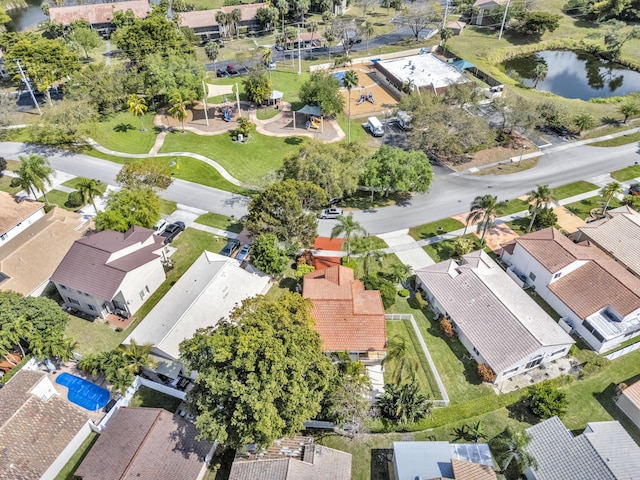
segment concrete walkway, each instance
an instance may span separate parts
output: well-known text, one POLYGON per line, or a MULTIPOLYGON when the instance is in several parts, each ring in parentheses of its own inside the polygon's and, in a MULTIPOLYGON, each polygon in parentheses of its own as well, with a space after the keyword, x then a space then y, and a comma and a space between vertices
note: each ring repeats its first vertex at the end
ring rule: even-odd
POLYGON ((414 270, 434 264, 434 261, 425 251, 408 233, 408 229, 404 229, 395 232, 379 235, 390 247, 384 250, 387 253, 395 253, 402 263, 410 265, 414 270))

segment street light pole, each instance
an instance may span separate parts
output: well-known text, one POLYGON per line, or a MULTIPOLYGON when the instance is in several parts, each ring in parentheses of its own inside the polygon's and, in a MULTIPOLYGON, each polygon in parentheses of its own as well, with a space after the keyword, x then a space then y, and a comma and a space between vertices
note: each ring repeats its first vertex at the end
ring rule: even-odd
POLYGON ((507 16, 508 11, 510 4, 510 0, 508 0, 506 5, 500 30, 499 35, 499 40, 501 40, 507 16))

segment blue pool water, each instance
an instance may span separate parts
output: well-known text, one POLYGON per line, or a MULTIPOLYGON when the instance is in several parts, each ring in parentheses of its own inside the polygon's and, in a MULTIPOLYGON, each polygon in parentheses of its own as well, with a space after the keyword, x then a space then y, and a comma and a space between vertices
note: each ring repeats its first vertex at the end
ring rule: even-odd
POLYGON ((109 392, 105 389, 83 379, 79 377, 66 373, 61 373, 56 379, 56 383, 68 388, 68 400, 88 410, 93 411, 103 408, 107 403, 110 397, 109 392))

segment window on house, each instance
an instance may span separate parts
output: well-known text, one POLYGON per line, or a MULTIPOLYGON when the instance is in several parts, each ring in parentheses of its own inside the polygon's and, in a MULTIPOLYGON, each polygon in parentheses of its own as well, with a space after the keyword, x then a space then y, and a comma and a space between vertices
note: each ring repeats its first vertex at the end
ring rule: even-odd
POLYGON ((480 354, 476 347, 473 347, 473 351, 476 355, 480 355, 480 354))
POLYGON ((533 281, 537 280, 536 279, 536 277, 535 273, 531 272, 529 274, 529 278, 533 281))
POLYGON ((565 348, 552 352, 551 356, 554 356, 559 354, 564 353, 566 352, 566 348, 565 348))
POLYGON ((507 375, 515 372, 519 370, 519 367, 514 367, 516 368, 513 368, 504 372, 504 375, 507 375))
POLYGON ((80 302, 75 299, 71 298, 67 298, 67 301, 72 304, 79 306, 80 306, 80 302))
POLYGON ((535 367, 541 364, 543 360, 543 358, 544 357, 540 356, 536 358, 535 358, 528 363, 525 368, 526 369, 530 369, 535 367))

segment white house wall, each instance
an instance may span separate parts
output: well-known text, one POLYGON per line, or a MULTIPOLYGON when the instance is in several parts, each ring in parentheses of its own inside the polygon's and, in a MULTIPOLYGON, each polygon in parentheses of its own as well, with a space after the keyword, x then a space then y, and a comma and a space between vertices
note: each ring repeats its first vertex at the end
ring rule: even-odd
POLYGON ((107 299, 99 299, 74 289, 62 285, 62 284, 54 283, 57 289, 63 299, 66 306, 86 313, 90 315, 100 316, 101 318, 105 318, 106 313, 102 311, 102 305, 107 299), (77 305, 68 299, 74 300, 79 303, 77 305))
POLYGON ((129 311, 132 315, 137 311, 164 281, 166 277, 163 266, 159 257, 158 259, 148 263, 130 272, 128 272, 120 286, 120 290, 126 300, 129 311), (140 293, 147 286, 149 290, 142 300, 140 293))
POLYGON ((624 395, 620 395, 616 403, 617 405, 634 424, 640 429, 640 408, 633 403, 628 397, 624 395))
POLYGON ((40 478, 40 480, 52 480, 56 479, 59 473, 92 432, 90 421, 87 421, 56 459, 47 470, 40 478))
POLYGON ((0 232, 0 247, 7 243, 12 239, 18 235, 44 216, 44 208, 41 208, 28 217, 5 232, 0 232))

